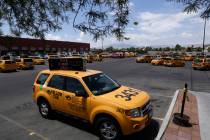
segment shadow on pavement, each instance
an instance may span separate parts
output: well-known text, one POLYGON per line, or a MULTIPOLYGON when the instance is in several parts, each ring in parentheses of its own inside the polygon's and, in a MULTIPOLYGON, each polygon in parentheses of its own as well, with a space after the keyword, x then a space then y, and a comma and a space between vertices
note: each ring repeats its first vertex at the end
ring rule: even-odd
POLYGON ((127 136, 122 140, 132 140, 130 139, 135 140, 141 140, 139 139, 144 140, 154 140, 158 133, 160 126, 160 124, 155 120, 151 120, 150 126, 149 124, 146 128, 139 132, 129 136, 127 136))
MULTIPOLYGON (((97 136, 96 132, 94 131, 93 126, 89 123, 85 121, 80 121, 82 120, 73 117, 64 115, 59 113, 56 113, 53 119, 57 120, 63 123, 64 123, 81 130, 84 131, 85 131, 94 135, 97 136)), ((145 129, 140 132, 127 136, 124 137, 123 140, 128 140, 130 139, 135 140, 140 140, 138 139, 145 140, 154 140, 158 133, 159 129, 159 123, 155 120, 151 120, 150 126, 149 124, 145 129)))

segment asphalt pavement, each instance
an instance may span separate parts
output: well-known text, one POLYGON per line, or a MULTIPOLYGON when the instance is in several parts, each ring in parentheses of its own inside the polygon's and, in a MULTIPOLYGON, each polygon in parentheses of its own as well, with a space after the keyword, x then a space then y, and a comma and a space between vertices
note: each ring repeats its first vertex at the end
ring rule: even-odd
MULTIPOLYGON (((75 139, 79 140, 86 139, 98 139, 91 125, 71 117, 59 114, 52 120, 43 119, 40 115, 37 108, 32 99, 32 85, 35 78, 39 71, 43 69, 47 69, 47 66, 36 66, 35 70, 27 70, 10 73, 0 73, 0 139, 24 140, 33 139, 39 139, 66 140, 75 139)), ((88 69, 93 69, 100 70, 107 74, 121 84, 147 91, 151 96, 154 107, 154 117, 151 125, 141 132, 127 137, 124 139, 137 139, 141 138, 146 140, 150 139, 154 139, 157 134, 162 121, 167 111, 175 91, 178 89, 183 88, 185 83, 188 83, 190 89, 194 91, 199 91, 206 92, 210 91, 210 71, 196 71, 191 69, 191 62, 187 62, 185 67, 177 67, 177 68, 158 66, 153 66, 150 64, 135 63, 135 58, 126 58, 124 59, 107 59, 102 62, 96 62, 88 65, 88 69)))

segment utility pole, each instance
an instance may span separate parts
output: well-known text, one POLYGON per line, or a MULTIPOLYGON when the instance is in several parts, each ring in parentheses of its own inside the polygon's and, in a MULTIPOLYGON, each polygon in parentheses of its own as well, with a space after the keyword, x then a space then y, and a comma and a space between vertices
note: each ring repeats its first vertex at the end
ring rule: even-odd
POLYGON ((205 36, 206 32, 205 34, 206 30, 206 24, 207 18, 205 18, 204 21, 204 28, 203 41, 203 54, 204 56, 205 44, 205 36))
POLYGON ((104 48, 103 49, 103 44, 104 38, 102 36, 102 52, 104 48))

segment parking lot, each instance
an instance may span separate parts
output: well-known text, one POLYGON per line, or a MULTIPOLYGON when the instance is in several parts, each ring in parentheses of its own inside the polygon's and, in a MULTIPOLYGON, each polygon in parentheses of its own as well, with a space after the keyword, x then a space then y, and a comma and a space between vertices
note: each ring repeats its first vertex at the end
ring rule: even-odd
MULTIPOLYGON (((35 70, 28 70, 11 73, 0 73, 0 139, 19 139, 23 140, 34 139, 50 139, 54 140, 85 139, 98 139, 92 128, 88 123, 80 121, 74 118, 57 114, 54 120, 49 120, 43 119, 39 113, 37 108, 32 99, 32 85, 36 75, 41 70, 47 68, 47 65, 41 66, 35 66, 35 70)), ((124 139, 154 139, 156 135, 173 97, 174 92, 178 89, 183 88, 186 82, 189 86, 189 90, 209 92, 210 90, 210 71, 196 71, 191 69, 191 62, 186 62, 185 67, 175 67, 153 66, 147 63, 136 63, 134 58, 126 58, 122 59, 106 59, 102 62, 97 62, 86 65, 90 69, 100 70, 107 74, 121 84, 147 91, 151 95, 154 108, 154 116, 151 125, 141 132, 127 137, 124 139)))

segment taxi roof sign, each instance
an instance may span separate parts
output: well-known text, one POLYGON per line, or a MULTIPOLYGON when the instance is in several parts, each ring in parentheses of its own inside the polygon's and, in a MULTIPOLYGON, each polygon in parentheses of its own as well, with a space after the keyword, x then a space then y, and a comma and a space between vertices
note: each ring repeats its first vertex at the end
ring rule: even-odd
POLYGON ((49 69, 52 70, 70 70, 81 71, 85 71, 86 69, 86 60, 82 58, 76 57, 69 57, 65 58, 50 58, 49 61, 49 69))

